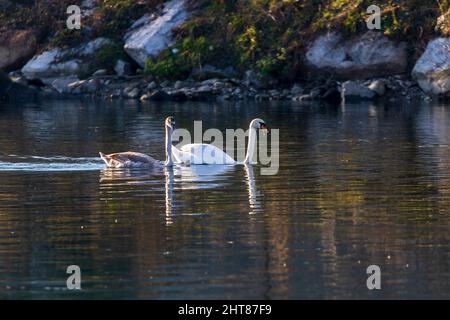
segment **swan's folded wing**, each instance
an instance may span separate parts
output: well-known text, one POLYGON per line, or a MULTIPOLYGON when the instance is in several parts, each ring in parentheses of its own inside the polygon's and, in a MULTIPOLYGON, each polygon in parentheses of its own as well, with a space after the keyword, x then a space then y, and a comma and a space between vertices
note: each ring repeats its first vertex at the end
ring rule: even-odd
POLYGON ((123 152, 121 153, 117 153, 109 155, 109 158, 116 161, 120 162, 124 162, 128 161, 136 163, 147 163, 149 164, 158 162, 155 159, 150 156, 141 153, 133 152, 123 152))

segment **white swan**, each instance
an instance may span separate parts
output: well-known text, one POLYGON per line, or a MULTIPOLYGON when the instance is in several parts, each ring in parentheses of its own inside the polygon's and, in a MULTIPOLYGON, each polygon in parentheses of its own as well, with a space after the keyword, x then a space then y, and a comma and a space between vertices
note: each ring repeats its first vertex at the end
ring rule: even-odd
MULTIPOLYGON (((162 161, 157 160, 152 157, 142 153, 134 152, 128 151, 130 152, 124 152, 111 154, 107 155, 101 152, 99 153, 101 157, 109 168, 141 168, 158 167, 163 165, 162 161)), ((164 163, 165 166, 173 166, 172 153, 172 135, 174 128, 175 121, 173 117, 170 116, 165 119, 165 146, 166 160, 164 163)))
POLYGON ((253 156, 255 149, 257 129, 267 130, 268 128, 264 120, 258 118, 253 120, 252 120, 249 126, 249 138, 246 156, 244 162, 240 163, 236 161, 225 152, 211 144, 205 144, 197 143, 185 145, 179 149, 175 147, 172 148, 172 152, 175 163, 190 165, 195 164, 214 165, 212 164, 221 165, 250 164, 253 162, 253 156))

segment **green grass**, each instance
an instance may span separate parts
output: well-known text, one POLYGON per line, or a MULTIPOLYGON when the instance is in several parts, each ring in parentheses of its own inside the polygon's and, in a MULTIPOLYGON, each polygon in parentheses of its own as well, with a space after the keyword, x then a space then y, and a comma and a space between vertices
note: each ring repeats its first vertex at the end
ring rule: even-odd
POLYGON ((130 59, 123 49, 123 43, 119 42, 114 42, 111 44, 106 44, 96 52, 95 57, 94 65, 96 69, 102 69, 113 70, 116 63, 119 59, 126 61, 130 59))
POLYGON ((149 59, 146 63, 144 70, 144 74, 153 76, 158 79, 179 79, 186 78, 192 69, 196 67, 201 68, 205 62, 212 59, 212 53, 214 49, 210 46, 204 37, 192 38, 193 37, 188 37, 181 40, 173 47, 163 52, 156 61, 149 59))

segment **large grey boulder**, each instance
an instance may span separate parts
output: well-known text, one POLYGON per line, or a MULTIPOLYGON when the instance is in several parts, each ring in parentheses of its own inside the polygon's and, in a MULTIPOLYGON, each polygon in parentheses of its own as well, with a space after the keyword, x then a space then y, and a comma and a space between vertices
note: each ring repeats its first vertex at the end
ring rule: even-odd
POLYGON ((44 52, 32 58, 22 69, 23 75, 28 79, 39 79, 47 84, 51 84, 55 78, 75 75, 80 69, 81 62, 78 60, 71 60, 63 62, 57 62, 59 57, 63 56, 63 50, 55 48, 44 52))
POLYGON ((171 0, 165 4, 161 15, 155 18, 149 15, 145 15, 134 23, 124 37, 125 44, 124 49, 129 55, 133 59, 143 68, 147 59, 157 56, 160 52, 166 49, 173 44, 172 33, 172 29, 179 26, 186 21, 189 15, 186 5, 185 0, 171 0))
POLYGON ((94 40, 75 48, 69 49, 63 49, 55 48, 44 52, 33 57, 22 69, 23 75, 28 79, 39 79, 46 84, 51 85, 56 78, 75 76, 84 71, 89 70, 92 58, 97 51, 104 46, 111 43, 110 39, 102 38, 98 38, 94 40))
POLYGON ((338 78, 349 79, 361 79, 398 74, 405 72, 407 65, 407 60, 406 45, 403 43, 396 43, 379 33, 370 31, 362 35, 348 40, 343 39, 342 35, 335 33, 321 36, 316 39, 309 48, 306 55, 306 65, 313 74, 331 73, 335 74, 338 78))
POLYGON ((413 78, 417 81, 422 90, 427 93, 436 95, 441 94, 446 94, 450 92, 450 38, 437 38, 429 43, 425 51, 416 63, 412 73, 413 78))
POLYGON ((37 46, 37 39, 34 32, 31 30, 9 30, 0 34, 0 69, 7 71, 19 68, 35 53, 37 46))

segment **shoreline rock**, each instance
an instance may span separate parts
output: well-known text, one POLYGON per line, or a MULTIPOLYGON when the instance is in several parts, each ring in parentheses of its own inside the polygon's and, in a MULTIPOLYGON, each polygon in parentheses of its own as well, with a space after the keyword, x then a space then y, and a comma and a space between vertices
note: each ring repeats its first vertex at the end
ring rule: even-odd
MULTIPOLYGON (((426 95, 421 91, 418 84, 402 75, 392 76, 385 78, 376 78, 365 81, 348 80, 344 82, 334 81, 319 82, 321 81, 296 83, 290 87, 258 88, 252 85, 248 86, 246 79, 221 79, 215 78, 202 81, 187 80, 170 82, 164 81, 160 83, 142 76, 101 75, 105 72, 100 72, 86 79, 81 80, 76 77, 64 77, 53 79, 52 83, 34 89, 43 97, 51 99, 58 98, 78 98, 86 96, 96 97, 102 99, 132 99, 146 101, 212 101, 216 100, 225 101, 296 101, 300 103, 309 103, 313 101, 322 101, 328 103, 335 104, 365 100, 382 100, 411 99, 416 98, 425 99, 426 95)), ((19 74, 15 73, 15 77, 20 81, 23 81, 19 74)))
POLYGON ((342 84, 341 88, 342 100, 345 101, 371 100, 376 99, 377 93, 373 90, 361 83, 357 81, 347 81, 342 84))
POLYGON ((98 38, 87 43, 71 49, 63 49, 55 48, 45 51, 40 54, 34 56, 21 70, 22 74, 29 80, 39 79, 45 84, 51 84, 56 78, 77 76, 84 71, 87 71, 91 59, 95 52, 104 46, 112 42, 106 38, 98 38))
POLYGON ((437 95, 448 95, 450 92, 450 54, 449 50, 450 44, 450 38, 438 38, 431 41, 427 46, 425 51, 416 63, 412 72, 412 77, 416 80, 423 91, 430 94, 437 95))
POLYGON ((10 30, 0 35, 0 69, 3 69, 5 71, 13 70, 19 67, 29 59, 33 56, 37 48, 37 38, 32 30, 10 30))
MULTIPOLYGON (((303 58, 305 64, 304 77, 290 86, 270 76, 268 72, 258 72, 257 64, 240 75, 233 66, 222 68, 208 64, 191 70, 189 78, 171 82, 167 80, 157 83, 154 77, 142 75, 142 70, 136 70, 137 65, 123 57, 115 60, 113 66, 91 64, 96 53, 105 45, 114 43, 111 39, 99 38, 69 49, 53 48, 36 55, 18 72, 13 73, 17 83, 27 84, 46 97, 78 97, 86 95, 109 99, 135 99, 155 101, 209 101, 214 100, 297 101, 301 102, 322 101, 334 104, 347 101, 383 99, 411 99, 417 97, 424 98, 425 94, 445 96, 450 90, 450 56, 447 49, 450 45, 450 38, 439 38, 431 41, 423 55, 417 62, 412 73, 412 79, 405 77, 407 65, 406 48, 404 42, 397 43, 378 32, 370 31, 347 40, 338 32, 320 36, 311 42, 303 58)), ((135 21, 124 37, 124 50, 143 68, 147 59, 155 57, 158 53, 172 45, 172 29, 187 20, 192 13, 187 10, 187 0, 172 0, 163 4, 161 14, 145 15, 135 21)))
POLYGON ((142 67, 144 67, 147 59, 156 57, 159 53, 173 44, 172 35, 172 29, 179 26, 188 19, 190 15, 186 7, 185 0, 172 0, 164 4, 163 13, 156 18, 146 14, 135 22, 124 36, 125 45, 124 49, 133 60, 142 67))
POLYGON ((396 43, 379 33, 380 32, 369 31, 361 35, 345 41, 340 33, 333 33, 321 36, 314 40, 306 53, 305 59, 311 75, 317 76, 323 74, 334 74, 337 78, 346 80, 363 79, 386 76, 394 74, 400 74, 406 72, 407 62, 406 44, 402 43, 396 43))

